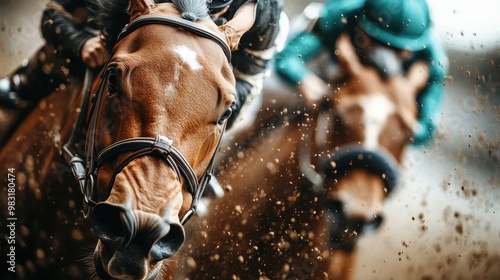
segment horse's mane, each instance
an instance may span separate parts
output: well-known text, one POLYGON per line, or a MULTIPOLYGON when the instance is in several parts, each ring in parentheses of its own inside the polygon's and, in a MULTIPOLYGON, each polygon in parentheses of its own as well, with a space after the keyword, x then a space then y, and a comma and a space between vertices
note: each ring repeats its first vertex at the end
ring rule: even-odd
POLYGON ((100 30, 105 40, 108 51, 111 51, 116 42, 118 36, 123 28, 130 20, 130 16, 127 10, 129 5, 129 0, 91 0, 87 1, 90 12, 92 18, 90 20, 94 21, 100 30))
MULTIPOLYGON (((119 35, 123 28, 130 20, 130 15, 127 10, 129 6, 130 0, 87 0, 91 16, 90 20, 94 21, 99 28, 105 40, 108 51, 111 51, 116 42, 119 35)), ((206 0, 155 0, 156 3, 171 2, 175 4, 182 16, 182 17, 192 21, 208 17, 208 10, 206 0)))

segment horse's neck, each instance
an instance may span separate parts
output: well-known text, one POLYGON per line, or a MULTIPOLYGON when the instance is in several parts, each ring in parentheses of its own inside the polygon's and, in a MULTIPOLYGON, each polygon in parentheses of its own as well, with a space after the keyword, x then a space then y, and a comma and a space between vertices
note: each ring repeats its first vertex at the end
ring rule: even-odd
POLYGON ((273 92, 267 91, 262 93, 261 98, 257 98, 252 101, 251 108, 243 113, 248 113, 249 110, 255 112, 255 116, 248 116, 244 119, 235 123, 231 129, 227 131, 223 141, 223 147, 229 147, 235 152, 231 147, 238 146, 243 150, 247 150, 251 146, 259 145, 256 143, 271 135, 273 135, 284 126, 288 125, 290 121, 295 122, 297 118, 290 113, 298 111, 294 108, 298 107, 298 102, 294 101, 290 104, 290 98, 291 94, 287 92, 273 92))
MULTIPOLYGON (((249 161, 249 157, 259 161, 265 164, 257 164, 252 166, 253 169, 262 167, 261 171, 253 170, 257 174, 263 174, 268 172, 296 173, 300 172, 300 163, 305 160, 307 166, 319 161, 317 157, 323 155, 317 151, 325 145, 318 143, 318 137, 325 137, 323 128, 318 128, 318 112, 314 113, 305 111, 300 100, 290 99, 291 97, 274 99, 269 96, 265 96, 263 104, 253 123, 240 123, 230 130, 226 136, 219 162, 220 168, 228 170, 249 161)), ((319 115, 327 117, 324 113, 319 115)))

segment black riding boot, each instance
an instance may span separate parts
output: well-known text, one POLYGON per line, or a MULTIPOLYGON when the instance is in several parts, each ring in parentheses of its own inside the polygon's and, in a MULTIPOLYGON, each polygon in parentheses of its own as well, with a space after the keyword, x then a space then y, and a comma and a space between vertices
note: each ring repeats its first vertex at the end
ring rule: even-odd
POLYGON ((7 107, 12 108, 21 108, 29 106, 29 102, 24 100, 19 97, 19 93, 21 86, 21 82, 22 76, 19 74, 25 71, 28 61, 26 60, 21 67, 12 74, 8 76, 4 77, 0 79, 0 104, 7 107))
POLYGON ((11 74, 6 77, 0 79, 0 105, 15 108, 23 108, 37 103, 42 98, 53 92, 62 84, 67 82, 70 74, 70 69, 74 68, 70 59, 65 59, 59 55, 59 52, 49 45, 44 45, 32 58, 24 61, 22 66, 17 69, 11 74))

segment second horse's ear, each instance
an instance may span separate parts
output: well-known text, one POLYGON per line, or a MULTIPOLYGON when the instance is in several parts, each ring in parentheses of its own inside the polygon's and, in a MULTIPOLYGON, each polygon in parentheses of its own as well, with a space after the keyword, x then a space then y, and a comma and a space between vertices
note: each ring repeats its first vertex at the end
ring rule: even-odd
POLYGON ((362 70, 362 66, 356 53, 353 44, 352 44, 349 36, 345 34, 341 34, 337 40, 336 45, 336 53, 340 64, 346 69, 347 73, 354 75, 358 73, 359 74, 362 70))
POLYGON ((417 61, 411 66, 406 75, 410 82, 414 85, 417 90, 417 95, 419 91, 427 85, 429 77, 429 69, 428 64, 424 61, 417 61))
POLYGON ((238 49, 238 45, 241 38, 253 25, 255 21, 256 11, 256 1, 249 1, 238 9, 233 18, 224 25, 219 26, 219 30, 224 34, 228 44, 231 50, 233 51, 238 49))

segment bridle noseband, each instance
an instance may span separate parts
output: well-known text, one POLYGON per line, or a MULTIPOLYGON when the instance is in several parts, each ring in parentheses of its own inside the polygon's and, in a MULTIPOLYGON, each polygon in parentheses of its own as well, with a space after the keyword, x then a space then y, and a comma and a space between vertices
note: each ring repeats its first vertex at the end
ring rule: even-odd
MULTIPOLYGON (((95 150, 98 114, 104 89, 105 81, 104 77, 109 74, 109 70, 103 71, 99 87, 90 100, 90 94, 93 77, 92 71, 87 70, 84 85, 84 93, 82 98, 80 111, 74 128, 67 142, 63 147, 64 157, 70 166, 84 196, 83 213, 86 218, 89 216, 90 212, 98 203, 96 188, 96 180, 99 169, 106 162, 120 154, 130 153, 113 172, 111 180, 108 185, 106 195, 109 196, 116 177, 132 160, 147 155, 160 155, 175 172, 179 181, 182 176, 193 199, 190 207, 180 220, 184 225, 194 213, 205 188, 213 173, 215 157, 220 148, 222 138, 226 128, 227 119, 223 126, 221 134, 214 153, 205 171, 198 181, 193 169, 182 154, 172 145, 172 140, 165 136, 131 138, 119 141, 105 148, 96 155, 95 150), (76 140, 79 132, 84 130, 88 132, 86 147, 85 162, 77 151, 76 140), (90 101, 92 105, 89 111, 90 101)), ((229 62, 231 58, 231 52, 226 42, 210 30, 200 25, 190 21, 166 15, 144 15, 137 18, 130 23, 126 25, 118 37, 119 41, 143 25, 158 24, 182 28, 201 37, 212 40, 222 48, 229 62)), ((104 70, 109 68, 109 60, 104 70)))
MULTIPOLYGON (((329 227, 328 230, 328 244, 331 249, 335 250, 339 249, 345 252, 352 252, 355 248, 359 234, 376 230, 381 225, 383 217, 379 215, 375 216, 371 219, 348 217, 344 210, 343 201, 336 199, 331 199, 324 195, 324 188, 328 181, 339 180, 351 170, 358 169, 380 176, 388 195, 397 187, 399 174, 397 161, 393 155, 382 146, 372 150, 366 148, 359 144, 345 144, 340 146, 333 153, 313 164, 311 160, 311 147, 310 142, 314 140, 311 133, 325 131, 324 128, 316 127, 311 127, 301 137, 298 157, 299 165, 299 169, 303 177, 302 183, 304 187, 317 195, 325 208, 325 212, 329 227), (311 166, 317 166, 313 169, 311 166)), ((327 107, 320 109, 317 118, 327 113, 327 107)), ((319 150, 323 149, 319 146, 319 150)))

